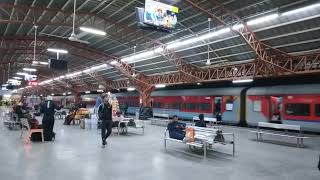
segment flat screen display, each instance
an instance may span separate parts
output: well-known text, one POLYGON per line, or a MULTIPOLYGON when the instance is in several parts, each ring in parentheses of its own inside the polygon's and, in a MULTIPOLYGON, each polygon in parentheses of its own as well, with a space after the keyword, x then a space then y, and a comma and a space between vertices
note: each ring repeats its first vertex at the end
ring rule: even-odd
POLYGON ((227 104, 226 105, 226 110, 228 111, 232 111, 233 109, 233 104, 229 103, 227 104))
POLYGON ((68 66, 68 62, 64 60, 50 59, 49 60, 49 68, 57 70, 67 70, 68 66))
POLYGON ((151 0, 146 0, 145 3, 144 19, 144 23, 168 29, 173 29, 176 27, 177 21, 177 13, 179 12, 179 8, 174 6, 173 6, 163 3, 151 0))

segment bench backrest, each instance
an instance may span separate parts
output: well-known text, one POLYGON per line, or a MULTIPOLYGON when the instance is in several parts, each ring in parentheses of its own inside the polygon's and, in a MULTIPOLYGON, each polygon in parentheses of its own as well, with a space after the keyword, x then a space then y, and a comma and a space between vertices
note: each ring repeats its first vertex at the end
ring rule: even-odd
POLYGON ((193 128, 194 128, 195 132, 195 137, 204 137, 202 136, 209 137, 214 137, 219 129, 211 128, 198 127, 194 126, 189 126, 193 128))
MULTIPOLYGON (((204 120, 210 122, 217 122, 217 119, 216 118, 204 117, 204 120)), ((199 117, 195 116, 193 118, 194 121, 199 121, 199 117)))
POLYGON ((258 125, 258 127, 275 128, 274 129, 292 130, 300 131, 301 130, 299 125, 293 125, 283 124, 267 123, 263 122, 259 122, 258 125))
POLYGON ((153 113, 153 116, 156 117, 168 118, 169 120, 169 114, 155 113, 153 113))

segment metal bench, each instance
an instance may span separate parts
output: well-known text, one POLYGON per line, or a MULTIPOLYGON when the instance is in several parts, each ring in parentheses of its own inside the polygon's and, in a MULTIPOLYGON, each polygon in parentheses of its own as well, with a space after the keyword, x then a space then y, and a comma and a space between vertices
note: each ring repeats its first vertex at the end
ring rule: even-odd
POLYGON ((167 126, 167 125, 169 122, 169 114, 157 113, 153 113, 153 118, 151 120, 151 125, 154 125, 167 126), (156 118, 157 117, 159 118, 156 118))
MULTIPOLYGON (((218 122, 216 118, 206 117, 204 117, 204 121, 208 122, 212 125, 218 125, 219 121, 218 122)), ((195 116, 193 118, 193 122, 201 120, 198 118, 200 117, 195 116)))
POLYGON ((10 129, 15 129, 16 127, 20 127, 20 124, 22 123, 20 123, 18 115, 15 113, 11 112, 8 114, 9 118, 9 119, 4 120, 4 124, 10 129))
POLYGON ((304 147, 303 142, 304 139, 307 139, 312 137, 307 137, 303 135, 302 131, 299 125, 278 124, 273 123, 259 122, 257 127, 257 131, 251 131, 251 132, 256 134, 256 140, 259 141, 259 140, 262 141, 262 134, 285 137, 292 138, 296 138, 297 142, 297 147, 304 147), (260 128, 268 128, 280 130, 283 130, 283 132, 279 132, 267 130, 263 130, 260 128), (296 134, 290 133, 289 135, 288 131, 290 130, 293 131, 297 131, 300 133, 294 133, 296 134))
POLYGON ((235 154, 235 138, 234 133, 220 133, 224 136, 230 136, 233 138, 229 141, 222 142, 218 141, 215 141, 215 136, 217 135, 217 131, 222 129, 216 127, 206 128, 201 127, 189 126, 190 127, 194 128, 195 132, 195 139, 197 139, 193 142, 185 142, 181 140, 174 139, 169 137, 168 132, 168 130, 165 131, 164 136, 164 146, 165 150, 167 146, 167 141, 177 142, 178 143, 182 143, 188 145, 190 149, 193 147, 197 148, 201 148, 203 151, 203 155, 206 160, 206 158, 208 149, 209 150, 213 150, 213 146, 215 143, 219 143, 224 145, 228 144, 232 144, 233 148, 232 153, 233 157, 235 154))

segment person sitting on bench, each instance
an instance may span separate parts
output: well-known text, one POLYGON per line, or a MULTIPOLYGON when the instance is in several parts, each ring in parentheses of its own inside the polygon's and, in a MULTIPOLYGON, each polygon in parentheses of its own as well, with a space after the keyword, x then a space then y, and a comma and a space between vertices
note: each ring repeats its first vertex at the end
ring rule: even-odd
POLYGON ((178 116, 174 115, 173 118, 173 120, 168 124, 167 128, 169 131, 169 137, 175 139, 179 140, 183 140, 185 138, 185 134, 186 134, 184 130, 185 130, 186 126, 186 125, 187 124, 178 122, 178 116))
POLYGON ((204 116, 205 115, 201 114, 199 116, 199 122, 198 120, 195 124, 195 126, 200 127, 206 127, 206 124, 204 120, 204 116))

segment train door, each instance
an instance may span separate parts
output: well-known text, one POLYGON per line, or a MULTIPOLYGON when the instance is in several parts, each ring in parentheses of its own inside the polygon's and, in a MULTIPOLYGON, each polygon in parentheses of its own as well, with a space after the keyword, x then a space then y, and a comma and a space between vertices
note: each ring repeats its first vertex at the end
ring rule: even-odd
POLYGON ((270 96, 269 102, 270 108, 269 107, 270 111, 269 110, 270 116, 268 117, 270 117, 269 121, 272 122, 282 121, 281 120, 281 109, 282 97, 276 96, 270 96))
POLYGON ((215 97, 214 96, 214 101, 213 105, 214 103, 213 110, 213 117, 216 117, 217 114, 221 114, 222 104, 222 98, 221 96, 217 97, 219 96, 215 97))

